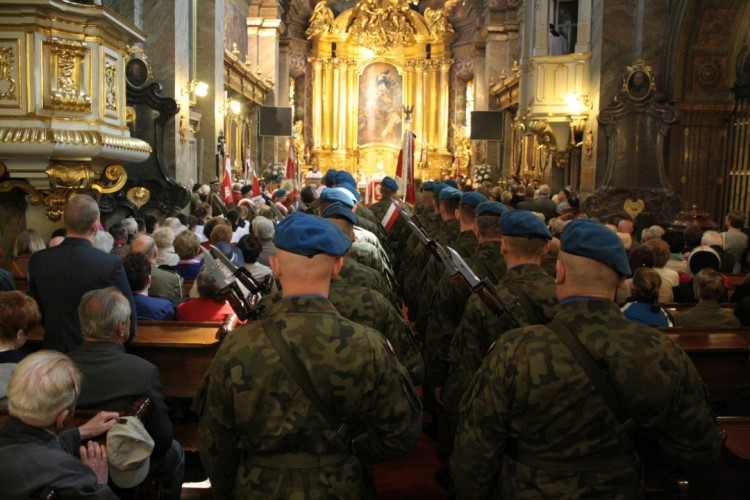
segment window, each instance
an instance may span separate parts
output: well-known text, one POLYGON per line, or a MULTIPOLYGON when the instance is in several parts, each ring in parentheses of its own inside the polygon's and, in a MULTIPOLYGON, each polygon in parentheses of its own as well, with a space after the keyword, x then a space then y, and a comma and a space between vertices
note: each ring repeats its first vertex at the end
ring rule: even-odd
POLYGON ((575 47, 577 40, 578 14, 579 0, 557 0, 553 8, 555 9, 551 17, 551 22, 560 34, 564 37, 565 41, 564 53, 568 53, 575 52, 575 47))
POLYGON ((475 96, 474 89, 474 79, 468 81, 466 85, 465 100, 465 114, 466 134, 469 138, 471 135, 471 112, 474 111, 475 96))

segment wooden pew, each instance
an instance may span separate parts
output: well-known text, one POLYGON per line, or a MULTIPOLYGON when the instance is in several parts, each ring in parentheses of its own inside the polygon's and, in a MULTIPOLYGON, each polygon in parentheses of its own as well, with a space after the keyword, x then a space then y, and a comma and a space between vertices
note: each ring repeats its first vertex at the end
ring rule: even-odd
POLYGON ((733 274, 726 274, 727 280, 728 281, 727 288, 727 294, 730 299, 736 287, 746 282, 747 276, 746 274, 739 273, 733 274))
POLYGON ((716 327, 703 327, 701 328, 660 328, 659 330, 675 340, 688 355, 706 384, 712 401, 719 402, 727 402, 735 398, 737 385, 750 382, 750 328, 716 327))
MULTIPOLYGON (((236 325, 236 317, 232 315, 224 323, 214 322, 146 321, 139 321, 136 339, 128 348, 128 352, 148 360, 159 368, 165 397, 170 398, 192 398, 196 392, 199 385, 224 337, 236 325)), ((30 342, 40 344, 44 332, 35 331, 30 336, 30 342)))
POLYGON ((182 287, 182 297, 184 298, 188 298, 190 293, 190 291, 193 287, 194 283, 194 280, 183 280, 182 287))

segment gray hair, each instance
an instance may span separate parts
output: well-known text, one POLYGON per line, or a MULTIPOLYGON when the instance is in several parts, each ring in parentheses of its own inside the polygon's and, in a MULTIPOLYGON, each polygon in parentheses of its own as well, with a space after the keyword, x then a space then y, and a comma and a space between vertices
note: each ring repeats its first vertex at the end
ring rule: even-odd
POLYGON ((264 217, 256 217, 252 223, 253 232, 260 240, 264 241, 272 240, 275 233, 275 229, 272 221, 264 217))
POLYGON ((130 303, 117 287, 109 287, 103 289, 88 291, 82 298, 78 308, 79 319, 82 332, 85 337, 104 339, 114 338, 120 323, 129 321, 131 313, 130 303))
POLYGON ((64 410, 73 408, 81 390, 82 376, 70 358, 63 353, 47 350, 42 350, 25 357, 14 369, 8 384, 8 401, 9 413, 30 425, 37 427, 47 427, 54 423, 57 416, 64 410))
POLYGON ((106 253, 110 253, 114 245, 114 238, 109 232, 103 231, 97 231, 94 237, 93 242, 93 246, 98 249, 106 253))

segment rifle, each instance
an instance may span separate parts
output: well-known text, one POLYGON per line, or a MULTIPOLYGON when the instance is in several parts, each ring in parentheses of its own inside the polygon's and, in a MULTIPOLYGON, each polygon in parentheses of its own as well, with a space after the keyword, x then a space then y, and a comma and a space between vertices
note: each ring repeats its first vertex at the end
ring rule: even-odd
POLYGON ((470 295, 472 290, 468 282, 462 277, 460 272, 453 262, 448 252, 438 243, 427 236, 423 229, 419 228, 412 220, 407 220, 407 225, 416 236, 421 243, 443 264, 450 276, 465 295, 470 295))
POLYGON ((514 298, 510 303, 503 299, 495 287, 486 279, 480 279, 468 265, 462 257, 453 248, 448 248, 453 263, 471 291, 475 292, 496 317, 504 310, 510 318, 514 327, 523 327, 527 322, 519 319, 526 317, 523 307, 518 299, 514 298))
POLYGON ((397 201, 398 200, 391 199, 392 202, 396 207, 402 217, 404 218, 405 222, 413 222, 418 228, 423 230, 423 226, 420 220, 416 214, 409 208, 408 204, 397 201))
POLYGON ((268 293, 273 283, 273 276, 269 277, 260 285, 246 268, 235 266, 220 250, 213 248, 209 251, 203 253, 206 267, 219 286, 222 294, 230 304, 240 320, 245 321, 250 318, 257 319, 261 316, 264 305, 263 300, 263 295, 268 293), (238 281, 251 293, 246 297, 239 286, 238 281), (225 273, 218 261, 220 261, 229 274, 225 273))
POLYGON ((286 217, 279 209, 272 200, 269 199, 264 197, 264 199, 266 203, 266 205, 270 207, 278 222, 282 220, 286 217))

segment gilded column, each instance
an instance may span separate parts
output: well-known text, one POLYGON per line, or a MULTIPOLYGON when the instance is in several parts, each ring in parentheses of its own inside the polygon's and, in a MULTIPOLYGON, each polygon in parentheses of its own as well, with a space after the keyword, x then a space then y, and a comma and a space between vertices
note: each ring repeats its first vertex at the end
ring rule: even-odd
MULTIPOLYGON (((312 63, 314 75, 313 80, 313 124, 321 124, 323 119, 322 112, 322 63, 320 58, 312 58, 312 57, 307 60, 312 63)), ((313 139, 313 149, 322 147, 321 127, 315 125, 312 129, 313 139)))
POLYGON ((339 74, 337 79, 339 87, 338 98, 339 115, 338 120, 339 128, 337 136, 337 142, 336 149, 343 150, 347 149, 347 135, 348 125, 347 112, 350 107, 349 99, 352 99, 347 87, 349 62, 346 58, 338 61, 338 67, 339 74))
POLYGON ((343 127, 340 116, 343 98, 340 77, 340 60, 336 59, 332 59, 331 62, 332 69, 333 89, 331 104, 333 110, 337 111, 337 115, 332 125, 331 144, 333 150, 338 150, 340 142, 340 132, 343 127))
MULTIPOLYGON (((432 144, 441 149, 443 141, 438 136, 438 127, 437 123, 441 118, 439 111, 438 99, 433 98, 428 100, 424 117, 426 134, 425 135, 432 144)), ((437 76, 436 65, 436 61, 432 60, 426 62, 426 69, 424 81, 424 94, 430 96, 438 96, 436 80, 437 76)), ((442 119, 448 119, 447 107, 442 119)))
POLYGON ((350 96, 350 105, 347 111, 348 115, 348 124, 347 131, 348 135, 347 148, 353 150, 357 144, 358 110, 359 105, 358 100, 358 74, 357 72, 358 64, 356 60, 351 59, 348 62, 347 76, 348 74, 348 92, 350 96))
POLYGON ((450 59, 445 59, 439 62, 440 66, 440 70, 438 90, 439 100, 439 109, 437 115, 440 119, 436 120, 438 128, 437 133, 439 150, 447 150, 448 126, 447 119, 441 117, 448 117, 449 105, 450 71, 453 61, 450 59))
POLYGON ((332 141, 334 113, 335 109, 333 98, 333 93, 331 59, 326 59, 323 63, 323 98, 322 115, 323 133, 322 148, 326 150, 330 150, 332 141))
POLYGON ((418 136, 418 141, 422 141, 426 138, 424 132, 424 108, 426 104, 423 99, 424 71, 424 62, 420 60, 412 62, 414 74, 414 88, 415 92, 414 99, 414 108, 413 119, 414 129, 418 136))

